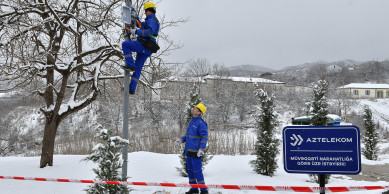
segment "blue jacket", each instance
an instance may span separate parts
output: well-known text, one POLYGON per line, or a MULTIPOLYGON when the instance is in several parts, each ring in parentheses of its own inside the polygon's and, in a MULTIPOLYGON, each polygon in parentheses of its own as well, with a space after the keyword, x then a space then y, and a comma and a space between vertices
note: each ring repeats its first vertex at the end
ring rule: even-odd
POLYGON ((196 154, 199 150, 199 148, 206 148, 206 146, 208 138, 208 128, 207 123, 202 120, 201 116, 197 116, 199 117, 193 117, 189 124, 185 137, 184 135, 182 138, 185 143, 185 154, 187 157, 189 152, 189 156, 196 154))
POLYGON ((137 40, 143 39, 144 40, 152 40, 155 42, 156 42, 155 38, 152 38, 153 35, 154 37, 158 36, 158 34, 160 27, 159 21, 158 20, 155 15, 156 14, 152 14, 148 16, 147 16, 144 22, 141 23, 142 27, 141 28, 137 30, 137 40))

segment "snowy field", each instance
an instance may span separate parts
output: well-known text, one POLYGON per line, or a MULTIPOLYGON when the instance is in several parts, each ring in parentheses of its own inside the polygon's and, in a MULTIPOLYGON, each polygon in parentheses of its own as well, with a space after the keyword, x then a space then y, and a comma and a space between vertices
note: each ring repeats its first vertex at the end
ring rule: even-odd
MULTIPOLYGON (((282 160, 279 156, 278 164, 279 168, 273 177, 269 177, 255 174, 249 164, 249 161, 255 159, 255 155, 239 155, 235 156, 219 155, 215 155, 214 157, 206 167, 204 172, 206 184, 256 185, 271 186, 306 186, 317 187, 318 185, 314 183, 308 182, 309 178, 307 174, 290 174, 285 172, 283 168, 282 160)), ((95 176, 92 170, 97 165, 91 162, 80 161, 87 156, 73 155, 56 155, 54 158, 54 167, 39 168, 39 157, 0 157, 0 176, 40 177, 45 178, 84 179, 88 180, 94 179, 95 176)), ((175 168, 180 166, 180 161, 177 154, 161 154, 146 152, 136 152, 134 153, 129 153, 128 173, 130 182, 188 183, 187 178, 181 177, 175 168)), ((76 183, 44 182, 32 181, 10 180, 0 179, 0 194, 72 194, 85 193, 84 189, 90 184, 76 183)), ((386 98, 374 101, 366 100, 360 100, 358 104, 368 105, 372 108, 375 121, 379 120, 382 126, 388 126, 389 112, 389 102, 386 98)), ((328 186, 388 186, 389 182, 381 181, 377 182, 359 181, 351 180, 350 177, 342 175, 332 175, 328 186)), ((134 191, 130 193, 150 194, 156 191, 168 191, 172 194, 185 193, 189 188, 182 188, 131 186, 134 191)), ((269 192, 226 190, 221 190, 213 189, 209 192, 213 194, 266 193, 296 193, 294 192, 269 192)), ((370 161, 362 157, 362 163, 368 165, 375 165, 379 168, 384 164, 389 164, 389 154, 384 154, 379 156, 379 161, 370 161)), ((373 191, 346 192, 360 194, 364 193, 373 194, 382 193, 383 189, 373 191)), ((380 150, 389 150, 389 143, 385 142, 380 142, 380 150)), ((290 115, 283 117, 285 121, 290 119, 290 115)), ((359 109, 363 109, 361 105, 359 109)))
MULTIPOLYGON (((308 175, 304 174, 288 174, 283 170, 282 159, 280 157, 278 162, 279 168, 273 177, 262 176, 254 173, 249 165, 249 161, 255 159, 255 155, 232 156, 216 155, 205 168, 205 179, 207 184, 259 185, 268 186, 306 186, 317 187, 317 184, 308 182, 308 175)), ((12 176, 73 179, 93 179, 95 176, 92 170, 96 165, 91 162, 80 161, 86 156, 72 155, 56 155, 54 158, 54 166, 41 169, 39 167, 39 157, 4 157, 0 158, 0 176, 12 176)), ((174 167, 179 167, 179 157, 175 154, 161 154, 146 152, 136 152, 134 153, 129 153, 128 173, 130 177, 128 181, 171 183, 187 183, 187 178, 181 177, 174 167)), ((84 189, 90 184, 78 183, 44 182, 34 181, 9 180, 0 179, 0 194, 36 194, 72 194, 85 193, 84 189)), ((341 175, 333 175, 328 186, 379 186, 389 185, 389 183, 382 181, 378 182, 354 181, 348 177, 341 175)), ((152 193, 156 191, 168 191, 172 194, 179 193, 184 193, 189 189, 183 188, 131 186, 134 191, 130 193, 152 193)), ((260 193, 256 191, 219 190, 213 189, 209 192, 214 194, 219 193, 227 194, 240 193, 260 193)), ((389 163, 389 159, 374 162, 363 159, 362 163, 371 165, 389 163)), ((374 194, 382 193, 383 189, 373 191, 349 192, 347 193, 369 193, 374 194)), ((259 192, 262 193, 293 193, 291 192, 259 192)))

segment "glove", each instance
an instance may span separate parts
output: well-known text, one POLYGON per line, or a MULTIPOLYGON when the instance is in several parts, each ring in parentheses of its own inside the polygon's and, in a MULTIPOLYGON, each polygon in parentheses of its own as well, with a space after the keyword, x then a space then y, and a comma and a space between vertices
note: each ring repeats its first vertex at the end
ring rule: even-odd
POLYGON ((200 148, 197 154, 197 157, 200 157, 204 155, 204 148, 200 148))
POLYGON ((183 143, 182 139, 177 139, 175 142, 175 144, 180 145, 183 143))
POLYGON ((132 29, 131 28, 130 33, 134 35, 134 33, 135 35, 137 30, 136 29, 132 29))

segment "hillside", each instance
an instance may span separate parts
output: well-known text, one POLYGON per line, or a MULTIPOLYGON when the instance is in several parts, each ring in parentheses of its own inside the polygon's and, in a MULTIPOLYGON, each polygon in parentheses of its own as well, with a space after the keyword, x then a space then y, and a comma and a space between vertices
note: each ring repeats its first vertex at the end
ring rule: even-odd
POLYGON ((297 66, 287 67, 278 71, 274 71, 273 78, 278 81, 286 82, 289 85, 293 85, 310 86, 314 82, 321 79, 331 80, 331 87, 337 87, 351 83, 389 83, 389 61, 368 61, 364 62, 351 60, 341 60, 343 61, 330 62, 326 62, 320 61, 311 63, 307 63, 297 66))
POLYGON ((259 77, 259 75, 268 72, 273 73, 273 75, 265 78, 284 82, 290 85, 297 85, 308 86, 314 81, 324 77, 325 79, 332 80, 333 87, 336 87, 350 83, 364 83, 368 82, 373 83, 389 83, 389 61, 358 61, 349 59, 330 62, 320 61, 307 63, 295 66, 289 66, 279 70, 272 70, 274 69, 249 64, 232 66, 228 68, 230 72, 231 76, 254 77, 259 77))
POLYGON ((267 72, 273 72, 274 70, 272 69, 260 66, 245 64, 246 65, 242 65, 232 66, 228 68, 230 72, 231 76, 256 77, 258 77, 258 75, 267 72))
POLYGON ((278 71, 286 71, 300 69, 300 70, 310 68, 315 66, 319 64, 325 64, 325 66, 332 66, 334 65, 347 67, 352 66, 359 66, 364 63, 366 63, 366 61, 357 61, 349 59, 345 59, 345 60, 336 61, 332 62, 327 62, 321 61, 306 63, 300 65, 294 66, 289 66, 284 68, 278 71))

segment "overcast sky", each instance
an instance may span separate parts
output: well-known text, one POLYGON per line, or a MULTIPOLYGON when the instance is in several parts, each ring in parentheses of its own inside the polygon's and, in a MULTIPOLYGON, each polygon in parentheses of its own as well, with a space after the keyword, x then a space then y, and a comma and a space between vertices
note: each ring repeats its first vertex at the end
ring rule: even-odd
POLYGON ((170 59, 182 60, 197 58, 204 58, 209 59, 211 63, 222 63, 228 66, 247 64, 257 65, 277 69, 288 66, 298 65, 310 62, 321 61, 329 62, 347 59, 351 59, 361 61, 389 59, 389 0, 162 0, 157 6, 157 14, 165 14, 166 18, 190 18, 190 21, 177 28, 166 30, 173 40, 184 44, 184 48, 171 54, 170 59))

